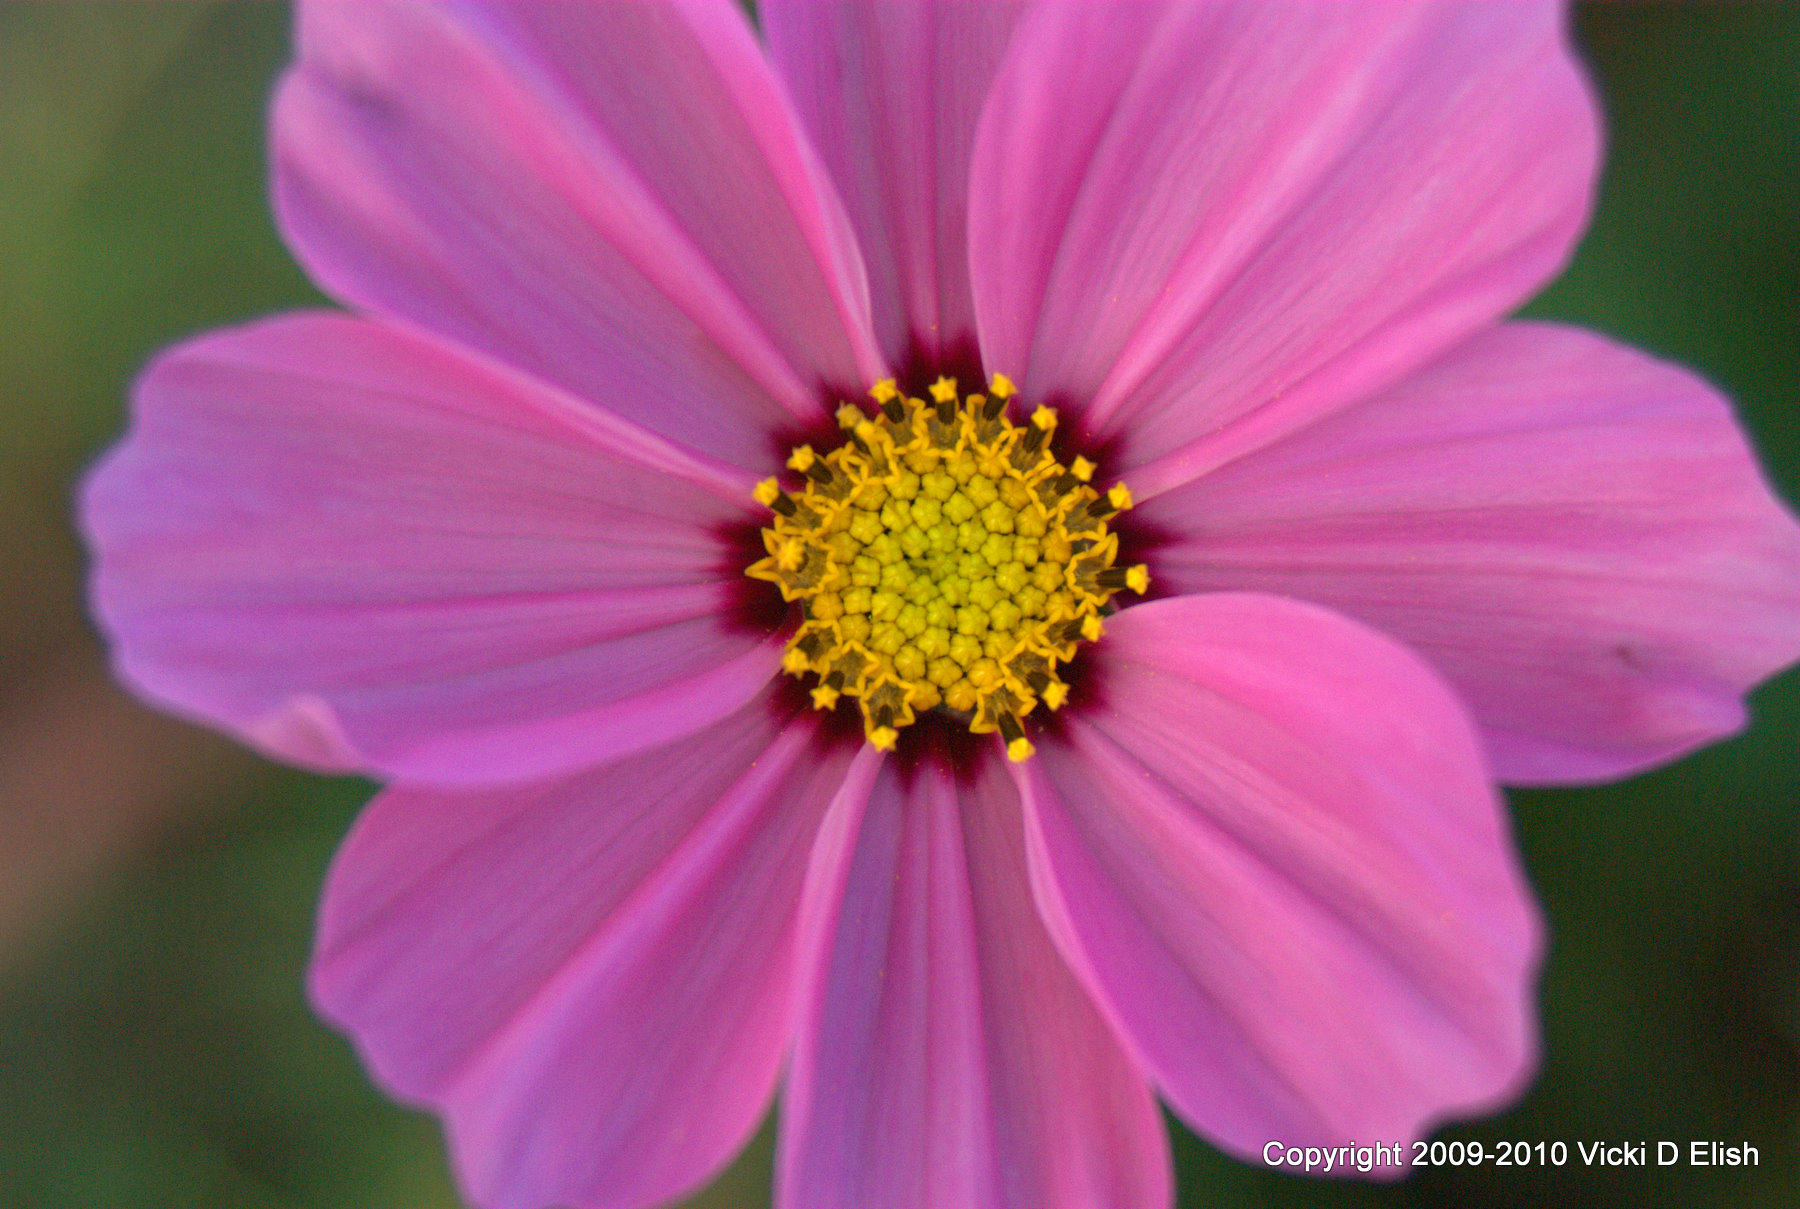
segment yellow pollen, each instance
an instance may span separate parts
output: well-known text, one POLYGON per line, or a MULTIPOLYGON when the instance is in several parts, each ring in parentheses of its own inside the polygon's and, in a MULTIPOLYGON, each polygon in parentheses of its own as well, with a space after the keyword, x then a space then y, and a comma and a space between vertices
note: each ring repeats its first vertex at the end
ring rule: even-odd
POLYGON ((1057 413, 1040 405, 1021 426, 1005 414, 1016 387, 997 373, 984 394, 959 395, 955 379, 939 378, 929 389, 930 401, 905 396, 890 379, 870 390, 876 413, 846 403, 835 412, 845 443, 823 454, 800 445, 786 463, 802 480, 790 494, 773 478, 756 485, 755 500, 775 513, 762 535, 767 556, 747 569, 750 576, 776 584, 787 601, 800 603, 803 619, 782 659, 784 672, 818 678, 811 694, 815 708, 832 709, 843 695, 857 699, 869 742, 886 752, 921 712, 938 708, 980 734, 999 732, 1010 760, 1026 760, 1035 750, 1021 723, 1040 703, 1052 711, 1066 703, 1069 688, 1057 673, 1081 642, 1099 638, 1116 592, 1148 590, 1147 567, 1114 567, 1119 541, 1108 522, 1133 502, 1122 482, 1102 494, 1089 485, 1096 467, 1079 456, 1065 467, 1049 451, 1057 413))

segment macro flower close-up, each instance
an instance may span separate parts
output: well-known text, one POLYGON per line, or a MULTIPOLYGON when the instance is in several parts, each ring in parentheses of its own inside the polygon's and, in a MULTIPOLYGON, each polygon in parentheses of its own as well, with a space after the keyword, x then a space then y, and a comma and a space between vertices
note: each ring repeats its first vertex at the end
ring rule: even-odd
POLYGON ((1600 115, 1555 3, 840 3, 643 0, 615 3, 347 3, 303 2, 269 126, 275 215, 294 257, 341 309, 286 313, 177 344, 137 379, 128 431, 82 486, 93 608, 122 680, 145 699, 289 763, 381 781, 326 878, 309 992, 390 1095, 440 1114, 463 1195, 483 1209, 631 1209, 681 1198, 719 1172, 777 1106, 775 1203, 787 1209, 1157 1209, 1173 1203, 1165 1106, 1199 1136, 1249 1163, 1285 1148, 1410 1142, 1519 1097, 1538 1066, 1537 975, 1547 940, 1498 786, 1592 784, 1646 771, 1739 730, 1749 689, 1800 658, 1800 527, 1766 485, 1726 398, 1697 374, 1578 327, 1508 318, 1562 269, 1587 223, 1601 165, 1600 115))

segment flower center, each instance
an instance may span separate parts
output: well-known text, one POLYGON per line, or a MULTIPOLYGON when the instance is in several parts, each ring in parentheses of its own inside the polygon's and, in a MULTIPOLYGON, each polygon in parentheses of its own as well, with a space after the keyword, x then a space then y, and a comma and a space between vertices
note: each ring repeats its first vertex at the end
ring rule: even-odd
POLYGON ((1005 416, 1013 384, 996 373, 988 393, 959 397, 955 380, 940 377, 930 389, 932 403, 904 396, 889 379, 869 391, 879 408, 875 417, 847 403, 836 414, 846 442, 822 456, 803 444, 786 463, 806 479, 803 489, 789 494, 773 477, 757 485, 756 499, 776 514, 762 534, 767 554, 746 573, 777 585, 787 601, 800 601, 803 619, 784 656, 783 669, 794 676, 816 675, 815 708, 834 708, 842 695, 858 698, 868 740, 883 751, 924 711, 936 709, 966 723, 974 734, 1001 732, 1013 761, 1033 754, 1021 722, 1040 702, 1053 711, 1066 701, 1069 689, 1056 671, 1082 641, 1099 638, 1112 595, 1122 589, 1147 590, 1147 567, 1113 567, 1119 544, 1107 521, 1133 503, 1123 482, 1103 495, 1088 485, 1095 467, 1079 456, 1066 467, 1049 452, 1057 414, 1040 405, 1023 426, 1005 416))

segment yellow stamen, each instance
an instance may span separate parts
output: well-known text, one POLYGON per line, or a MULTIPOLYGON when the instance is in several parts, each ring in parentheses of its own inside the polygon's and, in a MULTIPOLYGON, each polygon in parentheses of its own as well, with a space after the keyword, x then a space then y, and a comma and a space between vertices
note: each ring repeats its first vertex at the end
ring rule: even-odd
POLYGON ((804 617, 781 661, 787 674, 819 677, 810 694, 815 708, 832 709, 843 696, 858 699, 868 741, 885 752, 926 709, 947 712, 977 733, 1000 732, 1009 759, 1024 760, 1035 750, 1021 723, 1041 703, 1050 711, 1065 705, 1069 690, 1057 671, 1079 642, 1097 640, 1117 590, 1147 591, 1146 567, 1113 568, 1119 541, 1106 522, 1133 502, 1123 482, 1102 495, 1088 484, 1097 468, 1079 456, 1065 466, 1049 450, 1057 421, 1055 410, 1039 406, 1023 426, 1005 415, 1016 388, 1005 375, 995 374, 985 394, 958 395, 956 380, 942 376, 927 389, 932 402, 906 397, 893 380, 878 381, 869 393, 876 415, 846 403, 836 413, 847 442, 823 454, 800 445, 786 464, 805 478, 790 495, 775 478, 757 484, 753 496, 776 513, 763 533, 768 556, 749 567, 748 575, 777 584, 785 599, 801 603, 804 617))

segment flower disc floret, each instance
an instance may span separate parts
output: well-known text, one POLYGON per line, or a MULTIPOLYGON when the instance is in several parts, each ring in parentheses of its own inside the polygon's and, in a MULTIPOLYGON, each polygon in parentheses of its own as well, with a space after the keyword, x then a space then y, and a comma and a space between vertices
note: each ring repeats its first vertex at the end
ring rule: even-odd
POLYGON ((818 678, 811 696, 816 709, 834 708, 843 696, 858 699, 868 741, 887 751, 922 712, 936 709, 967 724, 974 734, 1001 732, 1012 760, 1024 760, 1034 751, 1020 721, 1039 705, 1059 709, 1070 691, 1058 672, 1080 643, 1098 638, 1113 595, 1126 588, 1142 594, 1149 584, 1145 566, 1115 567, 1119 539, 1108 523, 1133 502, 1123 482, 1103 494, 1089 484, 1095 467, 1083 457, 1062 465, 1049 449, 1058 416, 1042 405, 1021 425, 1006 415, 1015 387, 998 373, 985 394, 959 395, 955 379, 940 377, 930 388, 931 401, 905 396, 891 379, 873 386, 874 415, 847 403, 836 414, 845 442, 824 455, 803 444, 786 463, 805 483, 791 492, 773 477, 757 485, 756 498, 775 513, 762 535, 767 555, 746 572, 778 586, 786 600, 800 603, 802 619, 784 654, 784 671, 818 678))

